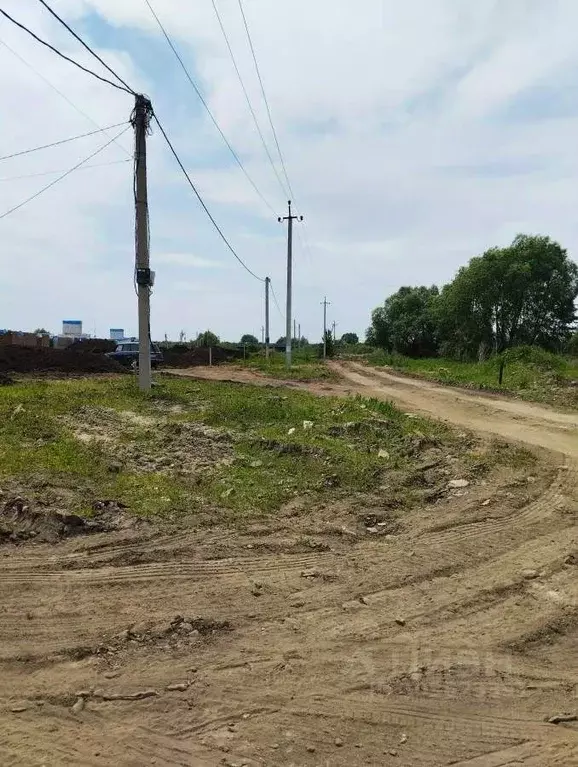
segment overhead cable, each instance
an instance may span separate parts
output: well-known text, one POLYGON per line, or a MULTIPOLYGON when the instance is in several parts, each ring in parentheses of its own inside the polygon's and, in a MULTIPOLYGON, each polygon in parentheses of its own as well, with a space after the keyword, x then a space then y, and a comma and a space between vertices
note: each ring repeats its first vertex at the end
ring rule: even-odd
POLYGON ((39 146, 29 149, 20 151, 0 157, 0 161, 6 160, 12 158, 61 145, 83 138, 87 137, 116 128, 122 125, 127 125, 126 121, 119 123, 86 133, 64 139, 48 144, 39 146))
POLYGON ((248 24, 244 9, 242 0, 238 0, 238 3, 250 48, 256 72, 258 78, 270 125, 279 157, 284 175, 291 198, 295 199, 280 146, 276 130, 273 121, 269 102, 267 97, 256 54, 248 24))
POLYGON ((245 168, 241 160, 229 141, 221 128, 197 85, 190 74, 180 55, 163 25, 151 4, 149 0, 145 0, 145 2, 151 12, 167 42, 176 57, 186 76, 217 130, 235 160, 249 182, 259 197, 275 216, 277 212, 264 196, 245 168))
POLYGON ((211 0, 213 8, 226 44, 236 73, 252 117, 263 146, 276 177, 285 196, 288 194, 282 179, 278 171, 270 151, 268 147, 254 110, 246 87, 241 74, 234 54, 226 31, 216 4, 215 0, 211 0))
POLYGON ((50 14, 58 20, 83 47, 101 63, 109 73, 113 75, 124 87, 129 92, 135 95, 135 91, 96 53, 68 24, 65 20, 60 17, 48 4, 45 0, 39 0, 40 3, 48 10, 50 14))
MULTIPOLYGON (((6 177, 0 177, 0 182, 13 181, 40 177, 62 173, 62 170, 55 170, 53 171, 46 171, 39 173, 28 174, 6 177)), ((132 161, 130 157, 124 159, 103 163, 97 163, 83 166, 78 170, 85 170, 94 168, 107 167, 115 165, 124 164, 132 161)))
MULTIPOLYGON (((79 114, 85 118, 100 130, 100 127, 96 121, 76 104, 64 93, 49 80, 36 68, 25 59, 7 43, 0 38, 0 45, 4 46, 8 51, 30 70, 36 74, 39 78, 62 98, 79 114)), ((115 142, 120 149, 131 158, 133 156, 131 152, 115 140, 115 142)), ((102 133, 108 135, 105 128, 102 133)))
POLYGON ((284 321, 285 321, 285 316, 280 308, 272 283, 270 281, 270 286, 271 292, 275 306, 276 306, 277 310, 284 321))
POLYGON ((24 200, 17 205, 0 214, 0 219, 4 218, 38 197, 79 168, 91 159, 102 152, 118 138, 129 129, 130 126, 127 126, 116 136, 91 154, 85 158, 30 197, 24 200))
POLYGON ((97 79, 121 91, 134 95, 133 91, 115 83, 85 67, 73 59, 67 56, 55 47, 41 38, 24 25, 16 20, 0 7, 0 13, 6 18, 31 36, 38 42, 52 51, 62 58, 83 71, 91 75, 97 79))
POLYGON ((250 269, 247 265, 238 255, 215 220, 189 175, 156 114, 155 113, 154 118, 170 150, 207 215, 223 241, 232 254, 245 270, 252 276, 259 281, 264 282, 263 278, 261 278, 250 269))

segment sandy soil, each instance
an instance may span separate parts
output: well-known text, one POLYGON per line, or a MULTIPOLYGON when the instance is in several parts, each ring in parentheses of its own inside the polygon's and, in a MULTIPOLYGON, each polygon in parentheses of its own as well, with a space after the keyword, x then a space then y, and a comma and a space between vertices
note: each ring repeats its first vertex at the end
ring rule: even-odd
MULTIPOLYGON (((290 384, 322 394, 360 393, 398 402, 405 410, 425 412, 458 425, 520 441, 540 451, 544 467, 533 477, 468 488, 446 505, 412 512, 396 534, 377 537, 338 527, 340 509, 327 507, 306 520, 283 514, 242 531, 214 530, 168 535, 149 527, 99 534, 60 543, 0 548, 0 765, 17 765, 251 765, 376 765, 486 767, 545 767, 578 765, 578 722, 547 719, 578 715, 578 430, 578 417, 523 403, 474 395, 349 364, 334 364, 344 383, 290 384)), ((191 375, 208 378, 233 378, 234 370, 198 368, 191 375)), ((277 386, 244 370, 237 378, 277 386)))

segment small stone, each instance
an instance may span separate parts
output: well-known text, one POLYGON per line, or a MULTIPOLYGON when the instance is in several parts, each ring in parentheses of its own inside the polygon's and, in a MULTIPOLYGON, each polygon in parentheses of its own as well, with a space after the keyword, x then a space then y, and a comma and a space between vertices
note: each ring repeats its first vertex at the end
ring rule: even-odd
POLYGON ((358 599, 359 602, 364 605, 368 605, 369 603, 366 597, 362 595, 358 599))
POLYGON ((297 428, 293 427, 289 429, 287 433, 289 436, 293 435, 295 433, 296 429, 297 428))
POLYGON ((566 556, 564 560, 564 564, 569 565, 574 565, 578 564, 578 560, 575 554, 570 554, 566 556))
POLYGON ((272 743, 270 747, 271 749, 276 750, 279 748, 279 744, 277 743, 272 743))
POLYGON ((378 457, 387 460, 391 457, 388 451, 382 448, 378 450, 378 457))
POLYGON ((340 738, 336 738, 334 742, 336 747, 341 747, 344 745, 344 741, 340 738))
POLYGON ((578 716, 575 714, 561 714, 563 715, 558 715, 548 718, 548 722, 552 724, 558 724, 567 722, 571 722, 578 721, 578 716))
POLYGON ((398 754, 397 750, 393 749, 390 749, 388 752, 389 755, 396 757, 398 756, 398 754))
POLYGON ((305 605, 305 601, 301 599, 297 599, 299 600, 295 600, 291 603, 291 607, 298 608, 302 607, 305 605))
POLYGON ((313 427, 313 422, 308 420, 304 420, 303 423, 303 429, 306 430, 311 430, 313 427))
POLYGON ((120 672, 116 671, 110 671, 104 673, 104 677, 108 679, 110 679, 117 678, 120 674, 120 672))
POLYGON ((308 745, 306 749, 308 753, 315 753, 316 749, 316 747, 312 745, 308 745))
POLYGON ((483 501, 481 505, 485 507, 491 504, 491 499, 487 499, 483 501))
POLYGON ((379 528, 376 526, 371 526, 366 528, 366 532, 370 533, 371 534, 376 534, 380 532, 379 528))
POLYGON ((120 473, 122 470, 122 464, 121 464, 117 462, 113 462, 115 463, 111 463, 108 467, 108 471, 111 473, 120 473))
POLYGON ((81 690, 76 693, 76 697, 79 698, 87 698, 91 696, 92 694, 92 690, 81 690))
POLYGON ((522 573, 522 577, 527 580, 532 580, 538 578, 540 574, 537 570, 533 569, 525 569, 522 573))
POLYGON ((468 487, 470 483, 467 479, 455 479, 448 482, 448 487, 451 489, 458 489, 468 487))
POLYGON ((263 466, 263 461, 259 460, 255 460, 250 463, 250 467, 253 468, 258 468, 262 466, 263 466))
POLYGON ((11 713, 21 713, 27 711, 28 707, 27 705, 15 705, 10 708, 11 713))
POLYGON ((166 688, 167 691, 174 691, 183 692, 187 690, 189 686, 189 684, 185 682, 183 683, 177 683, 168 685, 166 688))
POLYGON ((405 626, 406 622, 407 621, 403 618, 399 617, 395 619, 396 624, 397 624, 400 626, 405 626))
POLYGON ((309 569, 301 571, 301 577, 306 578, 316 578, 320 577, 321 574, 319 570, 313 569, 309 569))
POLYGON ((187 622, 183 622, 180 626, 180 630, 186 633, 189 633, 193 631, 193 625, 187 622))
POLYGON ((72 713, 76 715, 81 713, 84 710, 85 706, 85 698, 83 697, 79 697, 76 701, 72 707, 72 713))
POLYGON ((407 733, 406 735, 405 733, 401 735, 400 740, 400 744, 403 744, 407 742, 408 738, 407 733))

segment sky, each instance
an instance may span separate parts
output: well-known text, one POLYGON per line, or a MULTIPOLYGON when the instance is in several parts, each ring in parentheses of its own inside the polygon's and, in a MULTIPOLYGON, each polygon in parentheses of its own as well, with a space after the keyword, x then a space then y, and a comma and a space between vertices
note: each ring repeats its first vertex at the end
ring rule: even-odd
MULTIPOLYGON (((321 338, 324 295, 329 300, 328 321, 337 323, 337 333, 366 331, 371 311, 402 285, 444 284, 472 257, 491 247, 507 245, 519 232, 548 234, 578 257, 578 48, 575 43, 578 5, 574 0, 340 0, 294 0, 290 3, 244 0, 244 7, 298 213, 306 219, 294 229, 294 315, 311 341, 321 338)), ((0 155, 5 155, 114 125, 118 127, 64 145, 0 161, 0 328, 61 330, 62 319, 82 319, 85 332, 106 336, 111 326, 136 335, 137 308, 133 285, 134 237, 130 116, 134 98, 74 68, 5 20, 0 21, 0 155), (22 208, 2 215, 109 142, 94 158, 22 208)), ((163 37, 144 0, 51 0, 51 5, 135 91, 146 93, 197 188, 236 252, 259 277, 270 276, 281 311, 285 312, 286 228, 276 217, 286 215, 288 193, 280 184, 260 140, 210 0, 150 0, 227 139, 272 210, 264 204, 234 160, 163 37)), ((191 337, 208 328, 232 342, 248 332, 260 337, 264 318, 264 284, 243 270, 217 234, 154 126, 147 146, 152 269, 156 272, 151 324, 154 339, 191 337)), ((283 178, 237 0, 215 0, 258 122, 279 175, 283 178)), ((105 76, 105 69, 35 0, 4 0, 2 8, 68 55, 105 76)), ((271 338, 285 334, 282 314, 271 304, 271 338)))

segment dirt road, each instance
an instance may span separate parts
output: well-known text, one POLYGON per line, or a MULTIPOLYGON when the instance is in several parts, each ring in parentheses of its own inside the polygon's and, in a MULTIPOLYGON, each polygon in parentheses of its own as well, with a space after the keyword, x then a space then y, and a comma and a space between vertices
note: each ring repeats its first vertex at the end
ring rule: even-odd
MULTIPOLYGON (((377 537, 355 530, 335 530, 339 509, 325 508, 304 519, 283 514, 242 531, 220 530, 164 535, 153 529, 97 536, 57 545, 0 549, 0 765, 200 765, 268 765, 321 766, 372 765, 486 767, 570 767, 578 764, 578 564, 577 417, 530 405, 478 396, 351 365, 335 365, 344 383, 300 385, 321 394, 357 393, 396 401, 408 410, 425 412, 466 427, 515 439, 555 453, 543 456, 548 468, 538 477, 525 477, 524 503, 516 486, 468 488, 449 505, 411 512, 398 534, 377 537)), ((230 369, 194 369, 194 376, 231 378, 230 369)))

